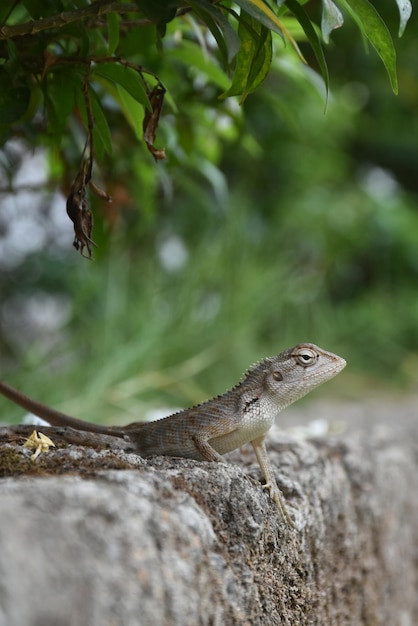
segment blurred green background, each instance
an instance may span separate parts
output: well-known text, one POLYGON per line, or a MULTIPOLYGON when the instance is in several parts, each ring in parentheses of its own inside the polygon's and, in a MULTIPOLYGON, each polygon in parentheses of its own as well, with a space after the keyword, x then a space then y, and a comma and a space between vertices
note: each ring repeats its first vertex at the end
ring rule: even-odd
MULTIPOLYGON (((59 234, 50 226, 53 205, 65 215, 65 199, 53 189, 33 198, 32 214, 43 233, 42 243, 32 248, 31 233, 22 232, 26 250, 15 257, 11 252, 2 255, 0 282, 0 377, 33 396, 81 418, 122 423, 143 418, 148 410, 162 406, 180 407, 196 403, 233 385, 250 363, 301 341, 311 341, 346 358, 348 369, 320 392, 349 398, 417 390, 418 348, 418 45, 417 22, 414 14, 402 39, 395 41, 398 57, 399 96, 393 95, 383 66, 374 51, 367 54, 352 22, 336 33, 326 51, 331 77, 331 92, 325 112, 325 94, 319 77, 277 39, 273 68, 263 85, 240 106, 234 98, 219 102, 222 79, 189 66, 187 46, 162 56, 149 52, 148 58, 182 106, 176 111, 167 107, 156 142, 166 147, 167 161, 156 163, 115 115, 112 127, 113 155, 104 157, 100 171, 103 184, 115 199, 111 206, 92 198, 96 219, 95 240, 99 245, 93 262, 84 261, 72 248, 72 224, 59 224, 59 234)), ((13 197, 15 211, 5 207, 4 194, 0 208, 1 246, 5 252, 7 239, 18 232, 19 194, 13 197)), ((13 176, 28 154, 10 143, 3 146, 2 167, 13 176)), ((381 10, 395 38, 399 20, 395 6, 381 10)), ((0 398, 2 419, 16 419, 22 412, 0 398)), ((45 169, 53 177, 56 166, 53 149, 46 153, 45 169)), ((165 39, 174 42, 176 25, 165 39)), ((120 46, 130 46, 129 36, 120 46)))

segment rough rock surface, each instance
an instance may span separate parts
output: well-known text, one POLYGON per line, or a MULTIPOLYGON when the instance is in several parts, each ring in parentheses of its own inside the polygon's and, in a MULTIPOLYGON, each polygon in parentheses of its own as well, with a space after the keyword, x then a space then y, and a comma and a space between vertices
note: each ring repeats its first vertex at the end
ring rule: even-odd
MULTIPOLYGON (((165 458, 144 459, 119 451, 97 451, 76 446, 51 449, 32 462, 30 451, 15 444, 0 443, 0 626, 167 626, 228 625, 413 626, 418 623, 418 430, 412 403, 401 408, 395 404, 384 409, 369 405, 338 408, 338 421, 348 414, 355 425, 342 433, 302 442, 273 432, 267 445, 289 510, 296 523, 297 531, 285 526, 260 484, 261 474, 249 449, 231 454, 226 465, 165 458)), ((292 413, 300 422, 304 407, 292 413)), ((315 418, 326 413, 322 408, 315 410, 315 418)))

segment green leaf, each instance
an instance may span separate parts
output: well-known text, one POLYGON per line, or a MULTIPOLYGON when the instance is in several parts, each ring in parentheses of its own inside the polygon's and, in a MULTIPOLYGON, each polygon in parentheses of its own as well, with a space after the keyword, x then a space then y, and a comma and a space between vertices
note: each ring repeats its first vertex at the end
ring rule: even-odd
POLYGON ((338 8, 332 0, 322 0, 322 10, 321 29, 323 38, 325 43, 329 43, 329 36, 334 29, 340 28, 343 24, 344 20, 342 14, 338 8))
POLYGON ((256 19, 245 12, 241 11, 238 31, 241 43, 240 49, 237 57, 235 70, 233 80, 230 87, 220 98, 224 98, 235 95, 241 95, 241 103, 264 80, 270 68, 272 57, 272 45, 271 32, 256 19))
POLYGON ((224 54, 223 55, 229 64, 238 52, 240 43, 237 34, 228 21, 218 8, 214 6, 207 0, 189 0, 190 5, 194 11, 206 24, 216 39, 219 47, 218 39, 219 27, 223 34, 223 40, 222 45, 224 54))
POLYGON ((0 91, 0 124, 12 124, 18 121, 25 113, 29 105, 31 91, 26 87, 13 87, 6 91, 0 91))
POLYGON ((95 66, 92 73, 94 75, 100 76, 120 85, 136 100, 151 111, 152 110, 146 91, 145 82, 139 73, 133 69, 116 63, 102 63, 95 66))
POLYGON ((75 88, 83 79, 79 72, 65 68, 60 71, 48 74, 45 82, 46 86, 46 98, 50 98, 53 104, 56 126, 56 131, 61 135, 65 122, 73 110, 75 97, 75 88))
POLYGON ((89 88, 90 98, 94 123, 94 141, 97 151, 97 145, 99 140, 103 148, 103 150, 110 154, 112 153, 112 145, 111 134, 103 108, 99 98, 94 90, 90 86, 89 88))
POLYGON ((115 52, 119 44, 119 25, 120 17, 115 13, 107 13, 108 38, 108 52, 111 56, 115 52))
POLYGON ((8 18, 12 12, 12 8, 10 4, 10 2, 4 2, 0 4, 0 25, 3 26, 8 18))
MULTIPOLYGON (((57 8, 56 3, 52 2, 45 3, 41 3, 37 0, 22 0, 22 3, 26 10, 28 12, 32 19, 37 19, 44 18, 48 16, 52 15, 57 12, 57 8)), ((58 11, 63 10, 60 3, 58 11)))
POLYGON ((339 3, 348 8, 350 12, 354 14, 357 23, 361 31, 375 49, 382 60, 387 70, 390 79, 393 92, 397 94, 398 90, 396 68, 396 55, 391 36, 384 22, 375 8, 366 0, 339 0, 339 3))
POLYGON ((6 66, 0 66, 0 124, 12 124, 18 121, 24 115, 28 108, 30 100, 31 91, 27 86, 14 84, 14 75, 13 71, 7 71, 6 66))
POLYGON ((238 5, 245 11, 268 29, 273 31, 280 35, 284 39, 282 24, 276 15, 263 0, 235 0, 238 5))
POLYGON ((134 130, 136 137, 142 141, 143 137, 143 132, 142 125, 144 114, 144 107, 127 92, 123 87, 116 86, 118 97, 117 99, 125 117, 132 129, 134 130))
POLYGON ((100 37, 100 41, 102 44, 102 35, 93 29, 88 29, 81 23, 71 23, 60 28, 61 43, 65 55, 75 55, 81 60, 93 50, 96 52, 96 48, 100 37))
POLYGON ((222 58, 228 63, 228 49, 220 28, 218 26, 211 16, 198 8, 195 8, 195 12, 204 22, 209 29, 216 41, 222 58))
MULTIPOLYGON (((93 137, 95 154, 98 159, 102 159, 105 151, 111 154, 112 150, 111 136, 105 115, 97 95, 93 89, 89 86, 89 92, 94 126, 93 133, 93 137)), ((85 127, 88 128, 88 124, 86 104, 81 81, 75 88, 75 98, 85 127)))
POLYGON ((19 62, 19 52, 17 47, 15 43, 10 39, 8 40, 7 41, 7 47, 8 59, 10 63, 14 64, 18 64, 19 62))
POLYGON ((396 0, 398 7, 400 15, 399 37, 403 35, 406 25, 412 13, 412 5, 410 0, 396 0))
POLYGON ((286 6, 290 9, 297 19, 302 27, 306 35, 318 62, 325 85, 327 94, 329 90, 329 73, 325 58, 319 38, 311 21, 304 9, 296 0, 286 0, 286 6))
POLYGON ((136 0, 136 3, 148 19, 157 24, 165 24, 172 20, 176 16, 176 12, 178 3, 177 0, 136 0))
POLYGON ((223 90, 227 89, 231 82, 221 68, 203 52, 201 48, 195 44, 184 39, 182 42, 180 47, 171 49, 170 52, 169 59, 176 59, 185 64, 188 68, 191 67, 195 68, 203 74, 211 81, 223 90))

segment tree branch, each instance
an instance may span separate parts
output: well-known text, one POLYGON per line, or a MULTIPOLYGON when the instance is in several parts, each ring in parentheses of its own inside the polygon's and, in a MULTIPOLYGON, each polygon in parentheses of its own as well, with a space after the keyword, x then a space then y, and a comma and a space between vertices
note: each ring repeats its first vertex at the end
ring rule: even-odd
MULTIPOLYGON (((0 40, 4 40, 27 35, 33 35, 45 30, 53 28, 61 28, 71 23, 83 20, 90 17, 97 17, 109 13, 118 13, 141 12, 138 6, 134 3, 126 4, 122 4, 116 1, 111 2, 102 0, 94 3, 87 7, 72 11, 65 12, 39 20, 32 20, 23 24, 11 25, 3 25, 0 29, 0 40)), ((152 22, 144 19, 144 24, 152 22)))

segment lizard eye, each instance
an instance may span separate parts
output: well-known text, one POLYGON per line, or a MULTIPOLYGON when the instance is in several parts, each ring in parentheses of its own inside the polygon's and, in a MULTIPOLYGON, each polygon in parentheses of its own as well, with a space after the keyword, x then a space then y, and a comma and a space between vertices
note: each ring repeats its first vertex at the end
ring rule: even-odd
POLYGON ((318 357, 317 353, 312 350, 307 348, 302 348, 304 349, 299 350, 295 356, 300 365, 304 367, 310 366, 316 362, 318 357))
POLYGON ((283 381, 283 376, 281 372, 279 371, 274 371, 272 375, 273 379, 276 381, 283 381))

